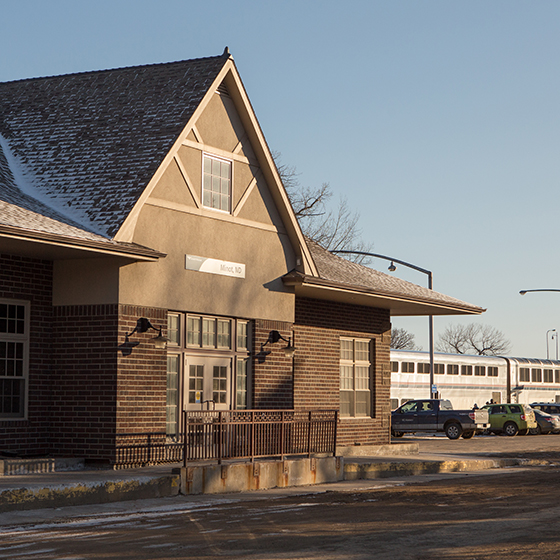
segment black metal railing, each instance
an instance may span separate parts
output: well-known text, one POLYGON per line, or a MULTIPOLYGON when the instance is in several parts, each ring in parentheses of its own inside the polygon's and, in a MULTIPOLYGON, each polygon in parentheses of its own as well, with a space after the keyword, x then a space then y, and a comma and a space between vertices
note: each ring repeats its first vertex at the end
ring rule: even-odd
POLYGON ((185 430, 184 465, 189 461, 206 460, 216 460, 220 463, 224 459, 251 459, 269 457, 278 457, 282 459, 288 455, 335 454, 338 412, 334 410, 312 410, 308 411, 280 410, 252 410, 248 411, 209 411, 183 412, 183 423, 185 430))
POLYGON ((184 439, 182 435, 175 438, 169 438, 165 432, 159 432, 155 433, 147 433, 117 434, 116 439, 115 465, 123 467, 155 465, 157 464, 178 463, 182 461, 184 456, 184 439))
POLYGON ((283 459, 287 456, 310 456, 320 454, 335 455, 338 414, 336 410, 250 410, 246 411, 183 411, 183 433, 171 438, 163 432, 151 433, 117 434, 116 443, 115 465, 122 467, 184 462, 185 467, 189 461, 205 461, 214 460, 220 463, 225 459, 245 459, 253 461, 258 458, 276 457, 283 459))

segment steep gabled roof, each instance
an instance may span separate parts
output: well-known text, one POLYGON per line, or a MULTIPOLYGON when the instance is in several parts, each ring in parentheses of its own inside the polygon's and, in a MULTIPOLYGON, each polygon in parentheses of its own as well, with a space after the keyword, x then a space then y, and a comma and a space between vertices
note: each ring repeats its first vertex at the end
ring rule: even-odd
POLYGON ((0 199, 73 227, 77 225, 85 230, 111 239, 128 215, 157 169, 229 57, 228 52, 221 56, 178 62, 0 83, 0 199), (6 160, 12 173, 7 172, 6 160))
POLYGON ((420 315, 481 314, 485 309, 412 283, 334 255, 312 240, 306 239, 318 272, 318 276, 312 276, 293 271, 283 278, 284 283, 295 288, 297 295, 359 304, 391 310, 391 315, 420 315))

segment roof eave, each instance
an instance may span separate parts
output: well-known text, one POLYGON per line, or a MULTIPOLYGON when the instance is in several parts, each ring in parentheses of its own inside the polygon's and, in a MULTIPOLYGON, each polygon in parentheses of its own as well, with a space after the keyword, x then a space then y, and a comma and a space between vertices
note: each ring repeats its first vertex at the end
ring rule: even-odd
POLYGON ((394 293, 358 286, 350 286, 307 276, 296 273, 290 273, 283 278, 283 282, 287 286, 293 287, 297 296, 361 305, 389 310, 392 316, 462 315, 479 315, 487 310, 459 302, 455 303, 438 301, 433 299, 394 293))
POLYGON ((0 225, 0 239, 6 239, 44 245, 54 247, 65 248, 84 252, 130 258, 134 260, 147 261, 156 261, 161 258, 166 257, 166 254, 147 247, 117 243, 111 241, 103 242, 87 239, 80 239, 56 234, 30 230, 4 225, 0 225))

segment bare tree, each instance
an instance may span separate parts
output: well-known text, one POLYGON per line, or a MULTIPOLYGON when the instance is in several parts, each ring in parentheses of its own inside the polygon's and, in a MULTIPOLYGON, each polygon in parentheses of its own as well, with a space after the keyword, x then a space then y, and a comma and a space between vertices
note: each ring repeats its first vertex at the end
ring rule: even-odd
MULTIPOLYGON (((358 225, 360 214, 350 210, 346 199, 341 197, 338 205, 333 209, 329 207, 329 202, 332 197, 332 192, 329 183, 323 183, 320 187, 314 188, 305 187, 300 184, 295 168, 281 163, 280 154, 274 153, 273 155, 279 174, 288 194, 296 216, 304 234, 329 251, 339 250, 371 252, 373 245, 364 243, 361 237, 362 232, 358 225)), ((369 263, 371 259, 363 255, 350 255, 345 257, 354 262, 365 264, 369 263)))
POLYGON ((439 337, 436 346, 436 350, 449 353, 485 355, 506 355, 509 351, 511 345, 502 332, 490 326, 472 323, 467 325, 449 325, 439 337))
POLYGON ((416 346, 414 341, 415 335, 409 332, 404 329, 398 328, 392 328, 391 333, 391 341, 390 345, 391 349, 398 350, 421 350, 421 348, 416 346))

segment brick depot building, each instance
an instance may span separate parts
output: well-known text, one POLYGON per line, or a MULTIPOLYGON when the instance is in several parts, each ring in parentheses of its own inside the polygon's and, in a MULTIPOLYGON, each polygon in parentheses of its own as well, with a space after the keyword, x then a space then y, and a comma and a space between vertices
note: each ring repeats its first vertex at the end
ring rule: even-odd
POLYGON ((166 432, 172 438, 182 431, 180 410, 219 409, 339 409, 338 442, 340 446, 388 444, 389 440, 389 354, 391 315, 479 314, 483 309, 334 256, 303 236, 234 63, 227 50, 221 56, 171 63, 0 83, 0 452, 25 456, 72 456, 113 463, 116 434, 166 432), (295 346, 295 355, 287 355, 282 349, 295 346))

